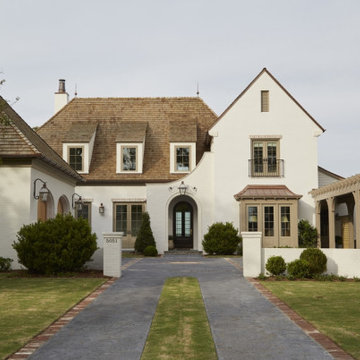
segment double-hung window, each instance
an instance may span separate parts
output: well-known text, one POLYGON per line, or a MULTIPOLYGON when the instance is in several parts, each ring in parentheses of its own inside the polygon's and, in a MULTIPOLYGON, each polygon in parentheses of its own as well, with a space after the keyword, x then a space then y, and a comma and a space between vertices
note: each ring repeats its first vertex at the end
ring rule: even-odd
POLYGON ((141 225, 142 219, 142 215, 144 211, 145 203, 114 203, 114 232, 123 232, 125 236, 136 237, 141 225))
POLYGON ((71 167, 75 170, 81 172, 83 171, 84 167, 84 148, 81 146, 77 147, 69 147, 68 150, 68 162, 71 167))

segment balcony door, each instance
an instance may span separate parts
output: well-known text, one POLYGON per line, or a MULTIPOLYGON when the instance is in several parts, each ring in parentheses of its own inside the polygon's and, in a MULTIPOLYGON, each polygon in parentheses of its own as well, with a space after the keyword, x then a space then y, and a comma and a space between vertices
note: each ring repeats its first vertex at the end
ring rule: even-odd
POLYGON ((278 155, 278 141, 253 141, 252 152, 253 166, 252 164, 253 172, 253 176, 279 176, 278 155))
POLYGON ((191 205, 187 202, 183 201, 175 205, 174 210, 173 224, 174 226, 173 232, 174 236, 174 248, 193 248, 193 209, 191 205))

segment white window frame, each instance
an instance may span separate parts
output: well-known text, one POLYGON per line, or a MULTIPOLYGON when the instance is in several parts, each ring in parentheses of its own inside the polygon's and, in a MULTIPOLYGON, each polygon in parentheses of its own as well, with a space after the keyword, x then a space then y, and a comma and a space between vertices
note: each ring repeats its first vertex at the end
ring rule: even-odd
POLYGON ((128 174, 131 173, 142 173, 143 169, 143 165, 144 147, 143 143, 117 143, 116 146, 116 173, 128 174), (124 148, 136 148, 136 170, 124 170, 122 165, 123 151, 124 148))
POLYGON ((89 143, 63 143, 63 158, 66 162, 70 164, 69 157, 70 149, 73 148, 82 148, 83 150, 82 158, 83 165, 82 170, 75 170, 80 174, 85 174, 89 173, 89 143))
POLYGON ((184 173, 182 174, 190 173, 196 166, 196 143, 194 142, 188 143, 170 143, 170 173, 184 173), (189 148, 189 170, 183 171, 177 170, 176 167, 176 149, 179 148, 189 148))

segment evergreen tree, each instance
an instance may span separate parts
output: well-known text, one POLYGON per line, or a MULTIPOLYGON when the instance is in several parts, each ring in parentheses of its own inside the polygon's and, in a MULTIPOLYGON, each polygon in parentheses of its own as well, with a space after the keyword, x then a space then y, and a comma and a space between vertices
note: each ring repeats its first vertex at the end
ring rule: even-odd
POLYGON ((154 246, 156 249, 156 245, 154 237, 152 231, 151 227, 149 214, 145 211, 142 216, 142 223, 138 233, 137 236, 135 244, 135 250, 138 252, 143 253, 145 248, 148 246, 154 246))

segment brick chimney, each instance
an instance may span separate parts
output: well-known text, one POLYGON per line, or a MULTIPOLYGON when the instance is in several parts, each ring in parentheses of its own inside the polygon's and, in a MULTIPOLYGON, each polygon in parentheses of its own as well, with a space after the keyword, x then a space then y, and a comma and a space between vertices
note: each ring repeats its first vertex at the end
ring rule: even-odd
POLYGON ((67 104, 69 100, 69 96, 65 89, 65 80, 63 79, 59 79, 59 85, 58 92, 55 93, 55 107, 54 109, 56 114, 60 109, 61 109, 67 104))

